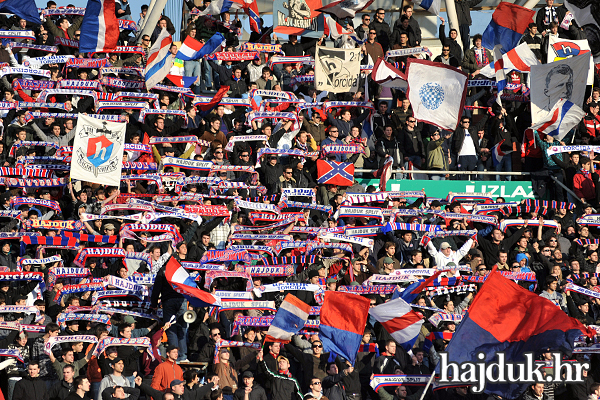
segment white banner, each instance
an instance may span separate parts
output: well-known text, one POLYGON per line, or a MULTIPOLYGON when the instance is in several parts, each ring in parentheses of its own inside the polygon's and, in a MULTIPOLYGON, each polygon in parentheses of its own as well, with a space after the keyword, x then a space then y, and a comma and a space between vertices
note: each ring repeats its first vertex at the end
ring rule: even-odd
MULTIPOLYGON (((587 39, 581 40, 571 40, 550 36, 549 38, 547 51, 548 57, 547 63, 560 61, 566 58, 574 57, 591 51, 589 44, 587 39)), ((594 60, 590 57, 589 67, 590 69, 590 73, 588 73, 587 85, 593 85, 594 81, 594 76, 593 72, 594 66, 594 60)))
POLYGON ((555 62, 531 67, 531 102, 532 124, 536 124, 551 111, 557 102, 561 99, 565 99, 570 101, 574 104, 582 107, 585 93, 587 79, 589 71, 590 56, 589 52, 574 57, 555 62))
POLYGON ((462 114, 467 88, 467 75, 461 71, 449 66, 424 60, 409 59, 407 68, 408 96, 413 108, 414 116, 417 120, 430 123, 444 129, 454 131, 458 125, 459 119, 462 114))
POLYGON ((120 182, 125 139, 126 123, 105 121, 86 115, 78 114, 71 166, 71 178, 109 186, 119 186, 120 182))
POLYGON ((361 51, 359 48, 353 49, 336 49, 317 46, 315 58, 315 85, 317 90, 339 93, 355 92, 358 90, 359 80, 361 51))

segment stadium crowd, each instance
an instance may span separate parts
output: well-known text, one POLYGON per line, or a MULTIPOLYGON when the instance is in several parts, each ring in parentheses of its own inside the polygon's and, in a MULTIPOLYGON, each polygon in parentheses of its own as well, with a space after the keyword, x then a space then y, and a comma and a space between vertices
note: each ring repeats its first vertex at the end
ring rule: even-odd
MULTIPOLYGON (((454 133, 415 119, 409 99, 399 90, 380 100, 386 90, 363 74, 358 92, 337 94, 318 91, 307 77, 315 73, 310 63, 269 63, 273 56, 297 57, 315 54, 315 46, 330 39, 290 36, 277 52, 261 51, 256 59, 237 62, 208 59, 185 61, 177 59, 163 85, 150 91, 138 88, 150 49, 164 28, 174 35, 175 25, 163 15, 152 33, 135 40, 131 31, 122 29, 118 44, 142 48, 129 53, 83 55, 73 45, 83 31, 82 20, 49 0, 43 25, 35 26, 17 17, 0 16, 0 26, 12 30, 34 29, 35 39, 19 39, 0 47, 0 61, 8 67, 34 66, 56 44, 55 59, 38 67, 50 71, 47 78, 7 72, 1 77, 3 134, 0 149, 2 185, 0 197, 0 386, 6 400, 99 400, 151 398, 155 400, 393 400, 421 398, 425 385, 371 387, 373 375, 423 375, 428 379, 474 296, 492 269, 504 272, 524 289, 539 294, 588 327, 600 320, 598 201, 600 188, 594 151, 547 154, 554 137, 524 134, 531 123, 529 103, 510 98, 500 107, 491 88, 470 88, 466 108, 454 133), (325 350, 319 336, 318 313, 325 291, 345 291, 368 297, 372 308, 387 302, 411 282, 432 275, 432 270, 444 270, 443 279, 425 289, 412 303, 425 321, 411 350, 399 345, 381 323, 369 316, 355 365, 325 350), (381 178, 390 156, 393 170, 418 168, 442 171, 430 179, 463 179, 451 171, 531 171, 538 200, 510 202, 484 194, 450 194, 437 200, 422 192, 393 192, 373 186, 365 187, 354 178, 381 178), (126 143, 141 146, 125 150, 122 184, 117 188, 69 179, 69 150, 76 132, 77 113, 115 115, 127 124, 126 143), (264 342, 270 319, 290 292, 313 308, 308 324, 288 343, 264 342), (181 263, 204 291, 221 298, 222 307, 194 307, 172 285, 165 269, 171 258, 181 263), (320 161, 339 162, 372 171, 332 177, 318 168, 320 161), (156 111, 143 114, 137 106, 98 110, 99 101, 133 99, 156 111), (181 159, 212 162, 208 169, 190 169, 181 159), (198 77, 189 91, 177 84, 177 76, 198 77), (507 155, 496 165, 491 151, 497 143, 507 155), (283 101, 268 91, 295 94, 283 101), (225 96, 216 105, 204 96, 225 96), (554 184, 553 175, 568 188, 554 184), (87 93, 97 83, 94 97, 87 93)), ((421 46, 421 30, 409 4, 392 24, 383 9, 363 15, 353 32, 363 41, 364 65, 370 65, 388 51, 421 46)), ((456 0, 461 43, 455 30, 445 31, 445 20, 440 26, 441 55, 417 54, 463 70, 474 80, 486 78, 480 72, 493 58, 490 50, 481 48, 481 34, 470 36, 470 9, 482 0, 456 0)), ((573 357, 592 363, 583 383, 535 385, 526 390, 523 399, 597 399, 600 392, 600 357, 591 350, 573 357)), ((548 1, 522 39, 544 63, 547 37, 586 38, 574 20, 568 29, 559 26, 567 10, 548 1)), ((226 38, 225 52, 240 53, 238 15, 198 16, 210 1, 200 8, 187 3, 191 16, 182 34, 206 42, 218 31, 226 38)), ((596 145, 600 139, 600 92, 597 68, 581 122, 563 142, 596 145)), ((426 391, 425 399, 499 399, 496 395, 474 395, 465 387, 435 387, 426 391)), ((249 42, 280 44, 272 29, 264 27, 249 42)), ((526 78, 519 71, 509 75, 509 83, 522 85, 509 93, 526 97, 526 78)), ((133 20, 127 0, 117 0, 116 15, 123 20, 133 20)), ((401 71, 410 56, 390 58, 401 71)), ((347 34, 333 44, 354 47, 347 34)), ((511 179, 491 174, 477 179, 511 179)), ((550 348, 536 355, 546 361, 550 348)), ((143 6, 139 18, 144 19, 149 8, 143 6)), ((345 27, 353 21, 337 20, 345 27)))

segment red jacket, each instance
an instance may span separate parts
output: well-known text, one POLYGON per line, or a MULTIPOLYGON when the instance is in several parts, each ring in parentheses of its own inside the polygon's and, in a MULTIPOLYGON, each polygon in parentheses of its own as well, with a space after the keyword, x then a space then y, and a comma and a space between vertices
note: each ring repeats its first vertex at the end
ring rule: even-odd
POLYGON ((591 176, 591 174, 584 174, 581 170, 573 177, 573 190, 579 198, 583 198, 587 200, 595 199, 596 195, 595 186, 591 176))

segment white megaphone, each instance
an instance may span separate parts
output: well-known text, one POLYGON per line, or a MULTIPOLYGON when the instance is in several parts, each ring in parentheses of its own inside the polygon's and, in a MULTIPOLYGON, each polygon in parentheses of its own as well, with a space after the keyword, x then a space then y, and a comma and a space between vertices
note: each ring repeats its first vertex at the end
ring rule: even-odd
POLYGON ((191 310, 187 310, 183 315, 183 321, 189 324, 195 322, 196 318, 197 320, 197 315, 195 311, 191 310))

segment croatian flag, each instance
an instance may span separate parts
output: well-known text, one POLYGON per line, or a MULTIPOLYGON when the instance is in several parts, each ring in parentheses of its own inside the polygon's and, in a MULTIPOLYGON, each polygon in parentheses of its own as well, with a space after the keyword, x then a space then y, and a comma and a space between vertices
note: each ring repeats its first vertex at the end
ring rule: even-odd
POLYGON ((172 43, 172 38, 165 28, 164 28, 150 50, 146 67, 144 73, 146 81, 146 86, 149 91, 151 89, 160 82, 168 75, 173 63, 174 58, 169 50, 172 43))
POLYGON ((207 55, 211 55, 222 50, 225 46, 226 41, 224 37, 221 33, 217 32, 207 41, 204 44, 201 49, 200 48, 196 54, 196 56, 199 58, 203 57, 207 55))
POLYGON ((34 0, 5 0, 0 2, 0 12, 4 13, 13 14, 17 15, 20 18, 22 18, 29 22, 39 25, 41 22, 39 13, 36 5, 34 0))
POLYGON ((492 49, 497 45, 501 45, 502 54, 516 47, 536 12, 530 9, 507 2, 501 2, 497 7, 492 16, 492 20, 484 32, 482 38, 482 44, 484 48, 492 49))
POLYGON ((491 149, 493 166, 495 167, 496 166, 501 163, 502 160, 505 155, 512 153, 512 151, 505 152, 501 150, 501 146, 504 141, 504 139, 498 143, 491 149))
POLYGON ((347 30, 345 29, 339 24, 330 16, 326 16, 325 21, 324 31, 324 35, 329 36, 334 40, 338 39, 340 37, 345 34, 349 35, 353 33, 353 31, 347 30))
POLYGON ((280 306, 272 321, 266 334, 265 342, 274 342, 289 343, 293 335, 299 332, 304 326, 309 316, 311 307, 292 294, 287 294, 284 300, 280 306))
POLYGON ((188 273, 174 257, 171 257, 165 267, 165 276, 168 282, 173 288, 177 292, 183 295, 193 307, 205 307, 210 305, 219 306, 221 305, 220 299, 198 288, 194 280, 190 277, 188 273))
POLYGON ((354 18, 357 12, 361 11, 372 4, 374 0, 358 0, 352 1, 342 0, 338 0, 333 2, 318 9, 317 10, 325 13, 332 14, 341 19, 350 18, 354 18))
POLYGON ((411 349, 416 341, 424 322, 421 315, 413 311, 410 305, 400 298, 398 298, 370 309, 369 314, 377 320, 386 330, 392 337, 398 343, 407 351, 411 349))
MULTIPOLYGON (((587 328, 574 318, 570 317, 552 302, 519 286, 514 282, 504 277, 494 268, 485 281, 455 332, 446 349, 449 363, 484 363, 488 365, 496 360, 496 352, 504 352, 507 363, 525 363, 525 353, 539 354, 546 347, 570 355, 574 348, 574 342, 582 333, 590 338, 594 337, 596 333, 593 329, 587 328), (479 359, 478 353, 484 353, 485 359, 479 359)), ((507 399, 516 398, 526 389, 529 383, 498 383, 488 380, 484 393, 495 394, 507 399)))
POLYGON ((441 5, 441 0, 421 0, 420 3, 417 3, 418 5, 426 10, 431 13, 439 16, 441 5))
POLYGON ((335 353, 347 359, 353 366, 359 348, 366 324, 370 305, 369 299, 353 294, 349 293, 326 291, 320 316, 320 337, 325 351, 335 353))
POLYGON ((561 99, 546 116, 542 117, 538 123, 532 125, 531 129, 554 137, 560 141, 568 134, 570 130, 577 126, 585 115, 585 113, 581 108, 570 101, 565 99, 561 99))
POLYGON ((88 0, 83 19, 80 39, 79 44, 79 53, 89 53, 100 52, 104 53, 111 52, 116 49, 120 32, 117 18, 115 12, 115 0, 88 0))
POLYGON ((203 44, 191 36, 187 36, 185 39, 176 56, 176 58, 186 61, 195 60, 201 58, 198 54, 200 50, 203 46, 203 44))
POLYGON ((514 70, 518 70, 522 72, 529 72, 532 65, 540 65, 539 61, 535 55, 526 43, 522 43, 513 49, 504 54, 502 58, 503 62, 503 68, 509 71, 514 70))

